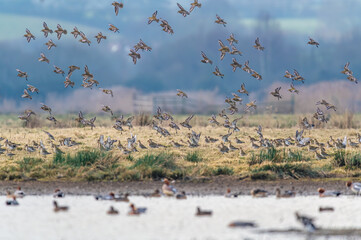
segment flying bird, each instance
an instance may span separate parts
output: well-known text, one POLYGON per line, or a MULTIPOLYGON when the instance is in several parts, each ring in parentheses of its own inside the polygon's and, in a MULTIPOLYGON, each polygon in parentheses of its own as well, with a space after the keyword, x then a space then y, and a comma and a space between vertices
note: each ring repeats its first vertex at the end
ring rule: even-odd
POLYGON ((221 73, 217 65, 215 68, 215 71, 212 73, 216 76, 220 76, 222 79, 224 76, 225 75, 221 73))
POLYGON ((177 12, 183 15, 183 17, 187 17, 185 16, 189 15, 189 12, 184 9, 178 2, 177 5, 178 6, 180 10, 177 12))
POLYGON ((75 38, 79 37, 77 36, 80 35, 80 31, 76 28, 78 27, 74 27, 73 32, 70 33, 74 35, 74 39, 75 38))
POLYGON ((30 32, 31 31, 26 28, 26 34, 24 36, 27 40, 28 44, 29 43, 31 39, 35 40, 35 36, 30 32))
POLYGON ((120 9, 124 7, 124 4, 123 3, 114 1, 111 5, 115 6, 114 7, 115 12, 116 16, 117 16, 119 12, 119 8, 120 9))
POLYGON ((275 97, 277 97, 278 101, 281 97, 282 99, 282 97, 279 92, 281 88, 282 87, 277 87, 279 88, 276 88, 273 92, 269 93, 275 97))
POLYGON ((23 94, 21 97, 24 98, 29 98, 31 101, 32 97, 31 96, 26 89, 24 89, 23 94))
POLYGON ((140 59, 141 57, 139 53, 138 53, 132 49, 130 49, 130 53, 128 54, 132 59, 134 64, 138 63, 137 62, 137 59, 140 59))
POLYGON ((181 97, 182 98, 188 98, 187 94, 184 92, 178 89, 177 90, 177 96, 181 97))
POLYGON ((148 24, 150 24, 154 21, 158 23, 159 21, 159 19, 157 17, 157 11, 155 11, 150 18, 149 16, 148 19, 148 24))
POLYGON ((44 54, 45 53, 41 53, 40 56, 42 57, 38 58, 39 63, 40 62, 47 62, 49 65, 49 61, 44 54))
POLYGON ((228 22, 223 21, 225 20, 221 18, 217 15, 216 16, 217 20, 215 20, 215 23, 220 24, 222 24, 225 28, 227 23, 228 22))
POLYGON ((203 58, 201 61, 203 63, 208 63, 212 64, 213 63, 206 55, 202 50, 201 53, 201 54, 203 58))
POLYGON ((255 41, 255 45, 253 46, 255 49, 263 51, 264 49, 264 47, 260 44, 259 37, 257 37, 255 41))
POLYGON ((49 51, 52 47, 57 47, 56 43, 55 45, 54 43, 51 39, 46 43, 45 44, 48 48, 49 51))
POLYGON ((28 76, 27 72, 24 72, 18 69, 15 70, 18 72, 17 76, 21 78, 25 78, 27 82, 28 80, 28 76))
POLYGON ((103 38, 104 40, 108 38, 101 33, 103 32, 99 32, 95 37, 97 39, 98 45, 100 43, 103 38))
POLYGON ((58 34, 57 35, 58 40, 60 40, 62 36, 62 34, 66 35, 67 34, 67 30, 63 29, 59 23, 57 26, 57 30, 54 31, 58 34))
POLYGON ((307 44, 311 45, 315 45, 318 49, 319 43, 315 41, 315 40, 310 37, 309 38, 309 42, 308 40, 307 44))
POLYGON ((43 22, 43 27, 45 28, 41 30, 44 34, 45 37, 48 37, 49 32, 51 35, 53 33, 53 29, 52 31, 47 25, 46 22, 43 22))
POLYGON ((193 4, 192 2, 191 5, 189 12, 190 14, 195 8, 196 7, 201 8, 201 5, 203 4, 198 3, 198 0, 194 0, 193 4))
POLYGON ((113 24, 109 24, 109 29, 108 27, 109 30, 115 32, 113 33, 119 32, 119 29, 115 26, 113 24))

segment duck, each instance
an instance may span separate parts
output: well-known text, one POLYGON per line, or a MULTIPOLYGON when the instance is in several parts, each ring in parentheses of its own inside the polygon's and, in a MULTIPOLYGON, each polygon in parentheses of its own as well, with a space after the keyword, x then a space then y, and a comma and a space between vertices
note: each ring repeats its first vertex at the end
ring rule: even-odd
POLYGON ((64 198, 65 196, 65 194, 58 188, 56 189, 55 190, 53 196, 55 198, 64 198))
POLYGON ((346 187, 358 195, 361 193, 361 183, 357 182, 347 181, 346 183, 346 187))
POLYGON ((57 202, 57 201, 54 200, 53 202, 54 208, 54 212, 67 211, 68 211, 69 207, 67 206, 59 206, 57 202))
POLYGON ((119 213, 119 211, 113 208, 115 207, 111 206, 110 207, 110 208, 107 212, 107 214, 112 215, 118 215, 119 213))
POLYGON ((25 193, 22 191, 20 186, 18 186, 16 191, 14 192, 14 196, 18 198, 22 198, 25 197, 25 193))
POLYGON ((216 14, 217 21, 216 19, 215 22, 215 23, 223 25, 225 28, 227 23, 227 22, 216 14))
POLYGON ((334 211, 334 208, 332 207, 319 207, 319 212, 321 212, 330 211, 330 212, 334 211))
POLYGON ((180 13, 182 15, 184 16, 182 17, 185 17, 190 14, 187 10, 185 10, 178 2, 177 5, 180 10, 177 12, 180 13))
POLYGON ((266 190, 260 189, 252 189, 251 191, 251 195, 254 197, 266 197, 268 196, 268 192, 266 190))
POLYGON ((26 34, 24 36, 27 40, 28 44, 29 43, 31 39, 35 40, 35 36, 31 33, 29 29, 26 28, 26 34))
POLYGON ((276 197, 279 198, 288 198, 295 197, 296 193, 293 191, 285 191, 282 195, 280 188, 276 188, 276 197))
POLYGON ((337 191, 327 191, 323 188, 318 188, 319 197, 337 197, 341 195, 341 192, 337 191))
POLYGON ((114 8, 116 16, 117 16, 119 12, 119 8, 120 9, 124 7, 124 4, 122 2, 118 2, 114 1, 111 5, 115 7, 114 8))
POLYGON ((200 207, 197 207, 196 212, 196 214, 194 215, 199 216, 210 216, 212 215, 212 211, 208 210, 201 210, 200 207))
POLYGON ((18 72, 17 76, 21 78, 25 78, 27 82, 28 80, 28 76, 27 72, 24 72, 18 69, 15 70, 18 72))
POLYGON ((117 196, 112 192, 111 192, 107 195, 99 195, 95 196, 95 199, 98 200, 114 200, 119 197, 117 196))
POLYGON ((197 2, 199 1, 198 0, 194 0, 193 4, 192 2, 191 5, 189 12, 190 14, 194 9, 196 7, 201 8, 202 4, 197 2))
POLYGON ((40 56, 40 58, 38 58, 39 63, 40 62, 45 62, 49 64, 50 62, 48 58, 47 59, 44 53, 41 53, 40 56))
POLYGON ((5 201, 6 205, 11 206, 15 206, 19 205, 18 201, 16 200, 16 196, 10 194, 10 192, 8 192, 7 200, 5 201))
POLYGON ((155 189, 155 191, 151 194, 148 196, 153 197, 157 197, 155 198, 161 197, 161 195, 159 189, 155 189))
POLYGON ((43 27, 45 28, 40 31, 43 32, 45 37, 48 37, 49 32, 51 35, 53 33, 53 29, 52 31, 47 25, 46 22, 43 22, 43 27))
POLYGON ((203 58, 201 61, 203 63, 208 63, 212 65, 213 61, 212 63, 212 60, 209 59, 203 51, 201 51, 201 54, 203 58))
POLYGON ((310 37, 309 38, 309 42, 308 40, 307 44, 311 45, 315 45, 318 49, 319 43, 310 37))
POLYGON ((159 21, 158 17, 157 19, 157 13, 159 12, 155 11, 150 18, 149 16, 148 19, 148 24, 150 24, 154 21, 158 23, 159 21))
POLYGON ((187 199, 187 197, 185 191, 180 192, 182 193, 177 193, 176 195, 176 199, 183 200, 187 199))
POLYGON ((231 189, 229 188, 227 188, 225 196, 227 198, 237 198, 238 196, 238 194, 236 193, 231 193, 231 189))
POLYGON ((257 37, 255 41, 255 45, 253 46, 255 49, 263 51, 264 49, 263 45, 262 47, 259 40, 259 37, 257 37))
POLYGON ((129 197, 128 199, 129 194, 127 192, 124 196, 120 196, 113 199, 116 201, 125 202, 129 202, 129 197))
POLYGON ((162 190, 163 194, 167 196, 174 196, 177 192, 177 191, 172 185, 171 186, 169 181, 166 177, 164 180, 163 178, 163 183, 162 190))
POLYGON ((132 202, 130 205, 130 212, 129 210, 128 215, 139 215, 145 213, 147 210, 147 208, 136 208, 134 204, 132 202))
POLYGON ((228 223, 228 227, 234 228, 235 227, 243 228, 244 227, 252 227, 252 228, 257 226, 254 222, 242 221, 235 221, 231 222, 229 225, 228 223))
POLYGON ((49 50, 53 47, 57 47, 56 43, 55 45, 54 42, 50 39, 49 41, 44 44, 48 47, 48 51, 49 50))
POLYGON ((297 212, 295 212, 296 220, 300 222, 306 229, 309 232, 313 232, 318 229, 314 224, 314 219, 307 216, 301 215, 297 212))

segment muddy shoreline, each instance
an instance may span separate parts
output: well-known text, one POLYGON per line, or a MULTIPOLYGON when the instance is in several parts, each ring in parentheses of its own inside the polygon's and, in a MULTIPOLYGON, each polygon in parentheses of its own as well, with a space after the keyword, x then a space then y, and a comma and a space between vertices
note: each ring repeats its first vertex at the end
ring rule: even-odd
MULTIPOLYGON (((298 195, 316 195, 318 187, 322 187, 328 190, 335 190, 340 191, 344 194, 352 194, 345 188, 345 179, 314 179, 292 180, 262 181, 240 180, 233 177, 217 177, 208 179, 199 179, 191 181, 176 181, 173 185, 179 190, 191 195, 223 195, 227 188, 231 188, 232 191, 241 195, 249 195, 251 189, 256 188, 266 189, 270 194, 274 194, 276 188, 279 187, 284 190, 289 190, 294 188, 298 195)), ((80 182, 58 181, 22 181, 18 182, 14 181, 0 181, 0 194, 5 195, 7 190, 13 191, 17 186, 21 186, 26 194, 31 195, 44 195, 51 194, 57 188, 62 189, 66 194, 73 195, 88 195, 103 194, 112 191, 116 193, 129 193, 132 195, 140 195, 153 192, 156 189, 160 189, 162 185, 162 181, 153 181, 115 182, 80 182)))

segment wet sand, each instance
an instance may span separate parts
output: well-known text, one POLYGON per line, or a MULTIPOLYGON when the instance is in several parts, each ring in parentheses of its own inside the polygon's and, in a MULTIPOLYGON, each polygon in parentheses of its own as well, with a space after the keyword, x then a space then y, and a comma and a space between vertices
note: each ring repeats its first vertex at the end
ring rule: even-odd
MULTIPOLYGON (((340 191, 344 194, 348 195, 352 193, 345 188, 345 180, 333 179, 315 179, 293 180, 263 181, 258 181, 242 180, 232 177, 218 177, 214 178, 200 179, 190 181, 176 181, 173 185, 180 191, 184 191, 188 194, 193 195, 223 195, 227 188, 231 188, 232 192, 242 195, 249 195, 251 189, 256 188, 260 188, 265 189, 273 195, 276 188, 279 187, 284 190, 289 190, 294 188, 298 195, 317 195, 317 188, 322 187, 328 190, 335 190, 340 191)), ((66 194, 73 195, 90 195, 106 193, 112 191, 116 193, 129 193, 132 195, 140 195, 152 192, 156 189, 160 189, 162 185, 162 181, 157 181, 116 182, 77 182, 59 181, 55 182, 33 181, 24 181, 20 182, 10 181, 0 181, 0 195, 5 195, 7 190, 14 190, 17 186, 21 186, 24 191, 29 195, 42 195, 51 194, 57 188, 62 189, 66 194)))

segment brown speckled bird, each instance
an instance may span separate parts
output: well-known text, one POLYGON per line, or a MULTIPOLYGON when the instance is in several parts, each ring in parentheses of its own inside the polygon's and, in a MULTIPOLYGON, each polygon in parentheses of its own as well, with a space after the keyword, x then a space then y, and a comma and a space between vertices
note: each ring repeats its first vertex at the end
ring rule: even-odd
POLYGON ((114 8, 116 16, 117 16, 119 12, 119 8, 120 9, 124 7, 124 4, 122 2, 118 2, 114 1, 111 5, 115 7, 114 8))
POLYGON ((51 35, 53 33, 53 29, 52 31, 47 25, 46 22, 43 22, 43 27, 45 28, 41 30, 44 34, 45 37, 48 37, 49 32, 51 35))

